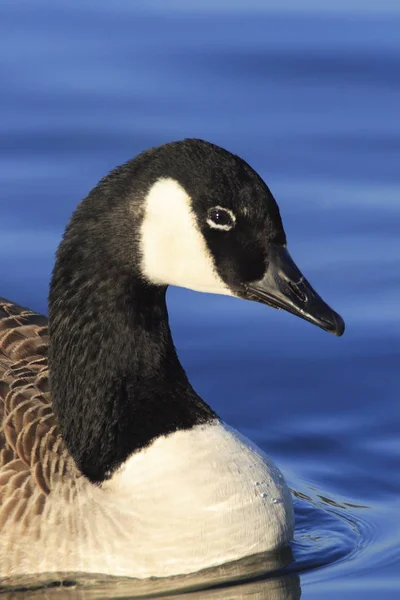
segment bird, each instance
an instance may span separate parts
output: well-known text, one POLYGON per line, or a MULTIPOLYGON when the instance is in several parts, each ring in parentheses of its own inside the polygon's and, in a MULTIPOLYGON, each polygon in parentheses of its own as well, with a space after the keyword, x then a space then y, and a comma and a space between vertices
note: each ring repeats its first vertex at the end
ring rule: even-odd
POLYGON ((288 546, 295 534, 292 496, 281 472, 265 453, 224 421, 194 390, 178 358, 168 321, 166 292, 169 285, 249 300, 287 311, 340 337, 344 331, 344 320, 319 297, 290 256, 278 204, 265 182, 243 159, 218 146, 200 139, 183 139, 146 150, 105 176, 76 207, 57 250, 50 286, 47 317, 5 299, 0 298, 0 576, 60 572, 99 573, 145 579, 186 574, 288 546))

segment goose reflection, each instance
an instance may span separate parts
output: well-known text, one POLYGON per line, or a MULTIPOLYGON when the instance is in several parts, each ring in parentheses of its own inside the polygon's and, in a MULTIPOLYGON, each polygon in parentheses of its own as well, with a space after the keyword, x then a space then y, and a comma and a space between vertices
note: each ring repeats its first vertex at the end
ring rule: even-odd
POLYGON ((265 553, 247 557, 241 560, 185 576, 157 579, 142 580, 81 574, 55 574, 17 577, 0 580, 0 591, 3 600, 16 600, 19 596, 18 592, 29 592, 29 599, 34 600, 106 600, 150 598, 154 599, 171 597, 190 600, 298 600, 301 596, 300 578, 298 574, 289 572, 288 566, 292 560, 292 552, 287 549, 279 553, 265 553))

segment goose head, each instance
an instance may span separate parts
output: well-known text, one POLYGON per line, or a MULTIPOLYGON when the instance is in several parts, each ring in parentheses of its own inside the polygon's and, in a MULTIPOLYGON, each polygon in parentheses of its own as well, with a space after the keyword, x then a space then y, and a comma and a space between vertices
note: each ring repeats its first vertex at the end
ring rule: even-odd
POLYGON ((54 408, 67 446, 81 471, 93 482, 103 481, 134 452, 148 445, 157 437, 215 419, 217 415, 197 395, 190 384, 176 354, 168 322, 165 294, 169 285, 253 300, 288 311, 337 335, 344 332, 344 321, 319 297, 291 259, 277 203, 264 181, 245 161, 221 148, 201 140, 191 139, 172 143, 149 150, 114 170, 101 181, 79 205, 70 221, 58 250, 49 296, 49 361, 54 408))
POLYGON ((212 144, 199 140, 187 140, 163 146, 153 151, 154 169, 152 183, 144 197, 140 231, 140 255, 141 273, 145 280, 155 286, 174 285, 202 292, 218 293, 256 301, 278 309, 283 309, 322 328, 339 336, 344 333, 344 323, 341 317, 325 303, 302 274, 290 256, 278 205, 268 187, 257 173, 242 159, 212 144))

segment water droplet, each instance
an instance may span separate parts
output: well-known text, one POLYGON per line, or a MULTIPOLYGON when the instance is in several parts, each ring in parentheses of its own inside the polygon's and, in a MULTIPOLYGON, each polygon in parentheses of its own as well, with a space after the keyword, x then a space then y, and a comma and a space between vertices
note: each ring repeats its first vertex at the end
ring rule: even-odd
POLYGON ((256 487, 257 486, 259 486, 263 483, 259 481, 255 482, 256 487))
POLYGON ((282 503, 282 499, 278 498, 274 498, 271 500, 272 504, 278 504, 282 503))
POLYGON ((268 494, 264 493, 262 493, 261 496, 263 498, 267 498, 268 496, 268 494))

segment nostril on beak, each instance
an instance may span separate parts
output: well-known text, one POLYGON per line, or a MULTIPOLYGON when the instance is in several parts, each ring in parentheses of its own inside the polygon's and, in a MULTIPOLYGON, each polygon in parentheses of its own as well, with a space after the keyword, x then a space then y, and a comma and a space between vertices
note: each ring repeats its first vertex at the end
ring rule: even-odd
POLYGON ((308 298, 306 294, 294 283, 288 280, 287 284, 290 290, 296 297, 300 302, 304 304, 307 302, 308 298))

